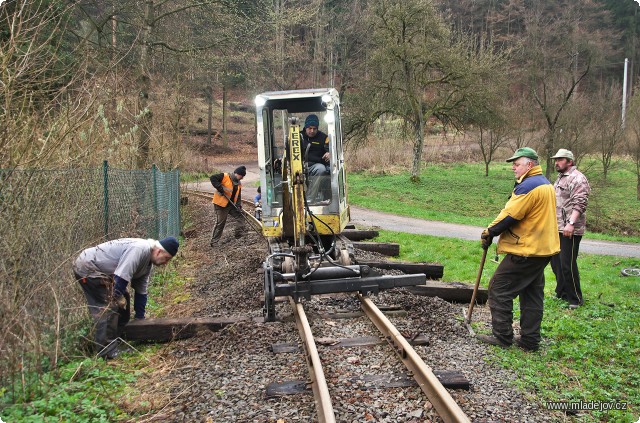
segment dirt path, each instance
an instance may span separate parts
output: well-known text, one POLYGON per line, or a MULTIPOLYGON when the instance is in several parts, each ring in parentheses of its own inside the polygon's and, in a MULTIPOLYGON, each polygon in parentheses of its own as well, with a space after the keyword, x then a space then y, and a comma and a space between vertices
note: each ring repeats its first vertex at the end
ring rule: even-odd
MULTIPOLYGON (((484 228, 473 226, 425 220, 380 212, 351 205, 351 223, 364 227, 369 227, 402 232, 410 232, 416 234, 457 238, 467 240, 479 240, 480 234, 484 228)), ((580 247, 581 252, 587 254, 595 254, 624 257, 640 258, 640 248, 639 244, 594 240, 583 238, 580 247)), ((255 195, 260 175, 257 163, 245 163, 247 174, 243 181, 243 199, 252 199, 255 195)), ((209 191, 213 189, 208 180, 187 185, 192 188, 209 191)), ((232 165, 228 165, 229 172, 236 168, 232 165)))

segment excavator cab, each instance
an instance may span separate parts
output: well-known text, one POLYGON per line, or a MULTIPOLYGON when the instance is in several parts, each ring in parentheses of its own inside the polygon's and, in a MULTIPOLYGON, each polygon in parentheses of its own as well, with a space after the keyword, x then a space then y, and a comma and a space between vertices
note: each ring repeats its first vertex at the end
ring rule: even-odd
POLYGON ((275 298, 288 296, 297 301, 315 294, 346 292, 377 293, 380 289, 425 284, 425 274, 413 275, 383 276, 370 267, 355 264, 353 245, 342 233, 350 219, 347 197, 339 96, 335 88, 288 91, 266 92, 256 96, 256 127, 262 201, 261 225, 263 234, 269 242, 269 255, 263 263, 265 296, 265 321, 276 320, 275 298), (318 129, 326 135, 326 148, 329 154, 326 170, 320 173, 312 171, 312 164, 309 160, 310 143, 305 140, 304 123, 310 114, 318 118, 318 129))
POLYGON ((347 203, 346 184, 340 115, 340 101, 336 89, 318 89, 314 90, 281 91, 264 93, 256 96, 256 109, 258 158, 261 174, 261 183, 263 199, 262 210, 263 232, 265 236, 294 236, 293 215, 284 211, 289 206, 293 196, 293 186, 288 184, 287 175, 291 169, 292 160, 300 160, 302 168, 299 175, 303 184, 304 203, 309 207, 312 213, 320 218, 322 223, 316 226, 315 231, 322 236, 341 232, 349 221, 349 209, 347 203), (326 174, 314 175, 310 171, 308 152, 304 147, 303 135, 305 119, 312 114, 319 118, 318 130, 327 135, 330 158, 326 174), (291 140, 300 144, 290 145, 291 140))

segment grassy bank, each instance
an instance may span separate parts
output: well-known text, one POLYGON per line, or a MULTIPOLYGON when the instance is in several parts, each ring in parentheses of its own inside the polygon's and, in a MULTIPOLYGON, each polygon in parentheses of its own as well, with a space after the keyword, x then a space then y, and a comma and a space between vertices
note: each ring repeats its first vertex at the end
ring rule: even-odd
MULTIPOLYGON (((156 345, 136 343, 133 351, 120 354, 116 360, 106 361, 100 358, 69 357, 65 364, 40 374, 22 374, 22 380, 16 380, 13 384, 0 387, 0 420, 7 422, 100 422, 131 421, 153 408, 152 402, 141 400, 141 393, 135 390, 136 381, 154 370, 154 357, 158 348, 156 345)), ((188 295, 184 290, 186 279, 179 274, 180 258, 155 271, 149 289, 149 302, 147 306, 147 315, 151 317, 163 317, 166 313, 166 307, 186 299, 188 295)), ((44 369, 49 368, 49 363, 41 363, 44 369)), ((87 335, 83 333, 77 336, 87 335)))
MULTIPOLYGON (((504 162, 492 164, 488 178, 484 176, 484 166, 479 163, 462 163, 430 165, 421 172, 420 182, 410 183, 408 171, 392 174, 373 174, 365 172, 349 174, 348 182, 350 203, 376 210, 424 219, 486 227, 504 206, 513 188, 514 180, 510 165, 504 162)), ((631 169, 631 163, 622 163, 610 172, 605 182, 597 163, 585 161, 585 173, 590 181, 592 188, 588 209, 588 231, 585 238, 616 240, 630 242, 640 242, 640 203, 636 198, 636 178, 631 169)))
MULTIPOLYGON (((606 411, 581 411, 575 420, 580 422, 603 421, 636 422, 640 413, 640 377, 638 357, 640 357, 640 338, 637 331, 640 326, 640 277, 621 277, 620 269, 637 265, 637 260, 595 255, 581 255, 578 260, 581 273, 582 287, 586 302, 584 306, 576 310, 569 310, 564 302, 555 299, 555 278, 549 266, 546 271, 545 312, 542 328, 544 346, 539 353, 528 353, 516 348, 505 350, 494 347, 494 360, 520 376, 512 383, 536 392, 539 401, 591 402, 596 401, 617 404, 627 403, 628 410, 606 411)), ((400 260, 439 262, 445 266, 443 280, 474 283, 482 252, 478 242, 384 231, 376 241, 397 242, 402 245, 400 260)), ((483 272, 481 287, 485 287, 498 264, 488 260, 483 272)), ((519 319, 518 305, 516 301, 514 318, 519 319)), ((492 258, 495 250, 492 246, 489 251, 492 258)), ((476 326, 479 332, 487 331, 476 326)))

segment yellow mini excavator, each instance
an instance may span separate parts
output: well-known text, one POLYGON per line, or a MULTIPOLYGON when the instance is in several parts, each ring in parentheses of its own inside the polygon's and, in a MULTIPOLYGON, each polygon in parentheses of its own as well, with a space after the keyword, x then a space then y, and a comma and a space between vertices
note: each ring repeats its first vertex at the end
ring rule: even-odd
POLYGON ((342 234, 349 221, 340 112, 339 93, 334 89, 310 89, 306 90, 267 92, 256 96, 256 113, 258 158, 261 175, 262 208, 261 221, 263 235, 268 239, 270 251, 264 262, 264 312, 266 321, 274 321, 276 317, 275 297, 292 297, 296 302, 316 294, 343 292, 375 293, 383 289, 424 284, 427 277, 423 274, 391 276, 380 274, 370 267, 355 264, 352 243, 342 234), (305 135, 304 121, 312 114, 322 135, 329 159, 325 171, 310 175, 309 152, 311 142, 305 135))

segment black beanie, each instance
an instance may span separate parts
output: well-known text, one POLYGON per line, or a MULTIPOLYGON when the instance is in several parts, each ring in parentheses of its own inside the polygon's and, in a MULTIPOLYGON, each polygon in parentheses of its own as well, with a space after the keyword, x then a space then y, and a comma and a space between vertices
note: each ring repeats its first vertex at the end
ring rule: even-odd
POLYGON ((163 239, 159 241, 160 245, 164 248, 165 251, 169 253, 172 257, 175 256, 178 250, 179 246, 179 241, 174 237, 170 236, 163 239))
POLYGON ((237 168, 236 168, 234 172, 235 173, 240 175, 244 177, 245 175, 246 177, 246 168, 245 166, 241 166, 237 168))

